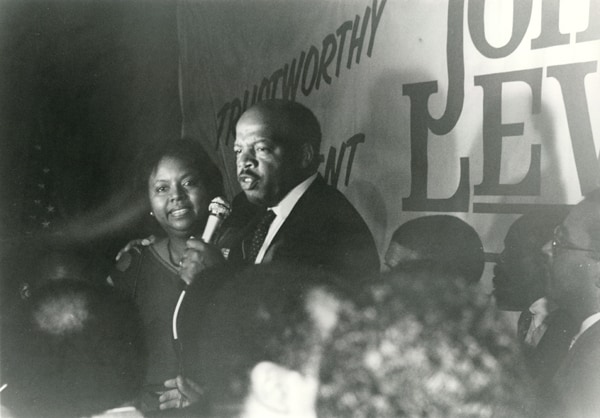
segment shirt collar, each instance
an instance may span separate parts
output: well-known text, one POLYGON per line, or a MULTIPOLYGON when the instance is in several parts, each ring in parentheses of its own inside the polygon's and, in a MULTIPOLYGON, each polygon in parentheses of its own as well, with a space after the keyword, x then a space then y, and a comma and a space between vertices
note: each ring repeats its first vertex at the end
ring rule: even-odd
POLYGON ((545 297, 543 297, 538 299, 530 305, 529 310, 533 315, 541 315, 546 316, 557 309, 558 307, 553 301, 545 297))
POLYGON ((276 206, 269 208, 271 210, 275 213, 277 217, 285 219, 291 212, 298 201, 314 181, 319 173, 315 173, 309 177, 293 188, 276 206))
POLYGON ((529 311, 532 315, 533 326, 536 327, 540 326, 545 321, 549 314, 556 310, 558 307, 555 303, 546 297, 542 297, 537 300, 529 307, 529 311))
POLYGON ((585 319, 582 323, 579 331, 578 336, 582 334, 593 325, 597 322, 600 321, 600 312, 598 312, 594 314, 585 319))

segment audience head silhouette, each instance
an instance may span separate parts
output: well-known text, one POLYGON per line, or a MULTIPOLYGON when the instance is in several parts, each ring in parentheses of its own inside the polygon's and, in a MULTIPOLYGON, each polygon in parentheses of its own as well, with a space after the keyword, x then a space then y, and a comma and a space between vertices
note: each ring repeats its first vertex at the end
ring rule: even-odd
POLYGON ((517 219, 510 227, 504 241, 504 248, 497 261, 494 271, 494 294, 497 304, 501 309, 512 310, 525 310, 534 302, 545 295, 549 272, 547 260, 543 252, 544 245, 552 240, 554 228, 560 224, 569 210, 561 208, 551 208, 525 214, 517 219))
POLYGON ((388 270, 392 270, 402 263, 411 260, 432 260, 443 264, 450 270, 463 276, 465 280, 474 283, 480 279, 484 266, 484 254, 482 242, 476 231, 468 224, 459 218, 448 215, 433 215, 421 217, 408 221, 400 226, 394 233, 385 256, 384 263, 388 270))
POLYGON ((187 322, 197 320, 200 324, 198 331, 193 362, 199 380, 203 381, 209 398, 218 410, 234 406, 241 409, 239 414, 248 417, 314 417, 314 406, 318 381, 318 373, 322 349, 334 326, 343 303, 332 285, 332 277, 320 271, 302 267, 289 267, 273 263, 266 265, 257 265, 243 271, 232 281, 224 285, 212 300, 212 308, 203 312, 200 318, 186 318, 187 322))
POLYGON ((325 352, 321 372, 321 383, 318 406, 319 417, 521 417, 529 417, 531 393, 528 376, 516 342, 509 327, 504 324, 486 298, 458 276, 449 272, 443 265, 426 260, 403 263, 397 270, 385 275, 382 281, 372 287, 373 305, 342 316, 325 352))
POLYGON ((66 279, 47 283, 34 291, 21 312, 21 329, 7 356, 13 365, 8 369, 9 401, 11 408, 18 416, 75 417, 89 416, 128 403, 134 399, 141 385, 144 371, 144 348, 139 319, 135 308, 131 301, 122 297, 109 288, 97 286, 85 281, 66 279))

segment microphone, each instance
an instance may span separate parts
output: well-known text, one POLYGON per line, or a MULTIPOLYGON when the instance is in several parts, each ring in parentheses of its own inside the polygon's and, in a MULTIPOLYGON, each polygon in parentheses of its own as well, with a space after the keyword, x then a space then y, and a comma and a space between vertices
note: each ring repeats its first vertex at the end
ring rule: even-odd
POLYGON ((201 239, 206 243, 211 243, 213 236, 216 231, 221 225, 225 219, 229 216, 231 212, 231 208, 229 203, 221 197, 215 197, 211 202, 209 206, 209 216, 203 233, 201 239))

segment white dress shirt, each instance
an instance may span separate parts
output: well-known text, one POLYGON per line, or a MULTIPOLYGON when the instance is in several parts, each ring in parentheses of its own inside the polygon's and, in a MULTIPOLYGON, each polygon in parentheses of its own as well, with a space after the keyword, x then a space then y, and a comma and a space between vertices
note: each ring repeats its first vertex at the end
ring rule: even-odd
POLYGON ((524 343, 535 348, 548 328, 548 324, 546 320, 551 313, 555 311, 558 307, 555 303, 546 297, 542 297, 534 302, 529 308, 529 311, 532 315, 532 320, 524 341, 524 343))
POLYGON ((257 255, 255 260, 255 264, 261 263, 267 250, 275 236, 299 200, 317 177, 318 173, 315 173, 299 184, 295 187, 281 200, 277 206, 267 208, 274 212, 276 216, 270 226, 262 246, 257 255))

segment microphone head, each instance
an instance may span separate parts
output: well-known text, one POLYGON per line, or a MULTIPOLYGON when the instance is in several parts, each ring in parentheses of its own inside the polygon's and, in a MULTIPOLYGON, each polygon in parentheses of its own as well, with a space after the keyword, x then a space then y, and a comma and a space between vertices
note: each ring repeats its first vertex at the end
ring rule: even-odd
POLYGON ((227 218, 231 212, 231 207, 229 203, 225 199, 221 197, 216 197, 212 199, 208 209, 211 216, 213 215, 223 220, 227 218))

